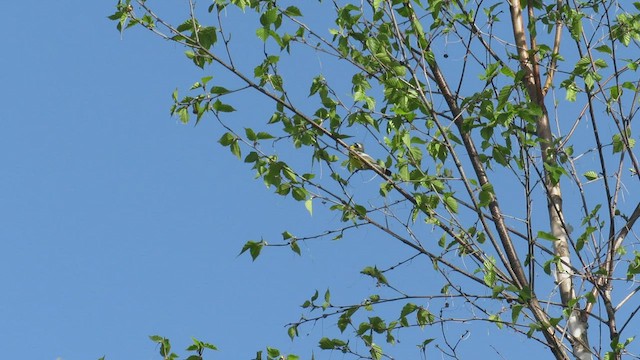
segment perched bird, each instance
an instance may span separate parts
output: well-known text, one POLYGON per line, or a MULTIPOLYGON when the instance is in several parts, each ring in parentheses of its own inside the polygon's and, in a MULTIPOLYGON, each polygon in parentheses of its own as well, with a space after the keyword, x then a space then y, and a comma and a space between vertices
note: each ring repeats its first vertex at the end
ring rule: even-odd
POLYGON ((354 171, 365 169, 374 169, 385 174, 390 177, 391 171, 377 163, 378 162, 369 155, 364 152, 364 148, 363 144, 359 143, 355 143, 350 146, 349 161, 349 168, 354 171), (366 160, 366 163, 352 153, 353 152, 357 153, 362 159, 366 160))

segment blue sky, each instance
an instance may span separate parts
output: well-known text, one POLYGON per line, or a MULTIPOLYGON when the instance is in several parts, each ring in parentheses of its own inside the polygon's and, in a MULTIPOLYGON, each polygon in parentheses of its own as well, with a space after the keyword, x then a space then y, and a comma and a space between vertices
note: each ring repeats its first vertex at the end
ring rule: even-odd
MULTIPOLYGON (((280 314, 303 301, 298 297, 270 301, 268 311, 260 304, 281 294, 288 284, 279 280, 288 268, 252 265, 248 257, 235 258, 245 240, 278 235, 284 222, 264 215, 277 209, 278 216, 308 223, 309 216, 289 202, 272 196, 244 165, 215 143, 221 133, 204 121, 197 127, 181 125, 169 116, 170 95, 175 87, 187 88, 198 73, 183 57, 182 51, 143 32, 131 32, 122 40, 106 16, 113 12, 114 2, 25 2, 4 4, 11 36, 7 36, 2 57, 3 107, 0 135, 1 158, 0 193, 0 284, 0 336, 4 357, 43 359, 96 359, 104 354, 109 359, 157 359, 156 348, 146 337, 156 333, 173 338, 180 353, 192 336, 217 344, 228 355, 244 349, 246 358, 272 339, 286 339, 280 314)), ((300 261, 288 252, 281 260, 292 266, 300 261)))
MULTIPOLYGON (((303 313, 298 306, 317 289, 338 285, 347 291, 375 286, 357 273, 368 263, 347 258, 346 242, 302 247, 302 259, 289 251, 273 251, 253 264, 248 256, 236 257, 246 240, 279 239, 282 231, 325 229, 336 217, 317 208, 312 218, 301 203, 275 196, 253 177, 253 171, 216 142, 223 131, 205 118, 197 127, 181 124, 169 115, 172 90, 185 89, 206 74, 192 65, 183 57, 183 50, 139 30, 119 35, 107 15, 113 14, 115 1, 86 2, 76 1, 54 2, 26 1, 5 3, 6 29, 10 29, 1 58, 3 111, 0 123, 0 157, 3 169, 0 175, 0 342, 4 358, 63 359, 157 359, 157 348, 146 337, 157 334, 172 338, 176 352, 182 355, 192 336, 217 345, 221 351, 212 357, 249 358, 269 344, 285 351, 308 355, 319 336, 291 343, 283 326, 303 313)), ((331 326, 317 324, 315 331, 331 326)), ((254 111, 265 116, 267 108, 254 111)))
MULTIPOLYGON (((115 1, 84 2, 78 1, 51 2, 25 1, 5 3, 5 29, 10 29, 0 56, 3 109, 0 125, 0 219, 0 343, 4 358, 63 359, 157 359, 157 348, 146 337, 156 334, 171 338, 178 354, 188 345, 192 336, 217 345, 221 350, 211 358, 248 359, 269 344, 308 357, 319 338, 333 330, 334 319, 301 330, 301 339, 291 343, 283 326, 303 314, 299 305, 315 291, 331 287, 335 301, 345 303, 376 291, 374 283, 358 274, 364 266, 381 263, 394 248, 373 230, 363 229, 338 242, 319 241, 302 245, 302 258, 289 251, 268 251, 253 264, 247 255, 237 256, 246 240, 279 240, 282 230, 305 235, 336 227, 339 218, 317 205, 311 217, 301 204, 275 195, 253 176, 253 171, 216 142, 224 131, 207 117, 198 126, 184 125, 169 115, 172 91, 178 87, 182 92, 206 73, 186 61, 182 49, 139 29, 120 36, 107 16, 113 12, 115 1)), ((259 122, 269 115, 273 106, 254 103, 233 105, 243 111, 241 119, 259 122)), ((471 335, 485 343, 501 331, 491 329, 471 335)), ((294 63, 287 71, 305 73, 305 67, 294 63)), ((322 354, 328 358, 342 358, 343 354, 322 354)), ((183 1, 172 5, 187 12, 183 1)), ((358 175, 364 184, 372 177, 358 175)), ((404 358, 417 358, 414 351, 404 358)))

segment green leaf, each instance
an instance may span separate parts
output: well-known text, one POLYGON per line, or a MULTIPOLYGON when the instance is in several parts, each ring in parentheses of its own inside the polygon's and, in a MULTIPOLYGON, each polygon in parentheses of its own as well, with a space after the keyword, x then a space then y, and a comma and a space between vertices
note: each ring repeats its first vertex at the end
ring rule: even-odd
POLYGON ((518 304, 512 306, 512 312, 511 316, 513 324, 514 323, 516 323, 523 308, 523 305, 518 304))
POLYGON ((484 281, 487 286, 492 287, 495 285, 496 280, 495 263, 495 259, 491 258, 487 258, 484 262, 484 281))
POLYGON ((588 171, 583 174, 583 175, 586 179, 590 181, 594 180, 598 178, 598 174, 594 171, 588 171))
POLYGON ((565 95, 566 100, 571 102, 575 102, 577 98, 577 94, 580 89, 578 87, 575 82, 571 82, 571 83, 566 84, 565 88, 566 90, 566 97, 565 95))
POLYGON ((454 197, 452 196, 445 196, 444 200, 447 207, 451 212, 456 213, 458 212, 458 203, 454 197))
POLYGON ((212 104, 213 111, 214 110, 217 112, 233 112, 237 110, 230 105, 222 103, 220 100, 215 100, 217 101, 212 104))
MULTIPOLYGON (((617 153, 621 152, 625 149, 625 145, 621 135, 619 134, 615 134, 612 139, 613 145, 613 153, 617 153)), ((628 135, 627 139, 630 148, 633 148, 635 144, 635 139, 634 139, 629 136, 628 135)))
POLYGON ((268 39, 270 33, 270 29, 266 28, 259 28, 256 30, 256 34, 260 40, 265 41, 268 39))
POLYGON ((370 354, 372 358, 372 360, 379 360, 381 359, 383 354, 382 350, 380 346, 372 343, 370 350, 370 354))
POLYGON ((320 348, 325 350, 338 349, 344 348, 346 344, 347 343, 339 339, 330 339, 326 337, 323 337, 319 342, 319 344, 320 348))
POLYGON ((188 109, 183 107, 178 110, 178 115, 181 122, 185 124, 189 122, 190 116, 188 109))
POLYGON ((615 134, 612 139, 613 147, 613 154, 621 152, 624 148, 624 144, 621 138, 620 134, 615 134))
POLYGON ((285 9, 285 14, 292 17, 298 17, 302 16, 302 14, 300 10, 296 7, 294 6, 290 6, 285 9))
POLYGON ((337 324, 338 328, 341 332, 345 332, 344 331, 349 324, 351 323, 351 319, 348 315, 347 313, 343 313, 339 318, 337 324))
POLYGON ((264 241, 257 242, 253 241, 248 241, 243 247, 240 253, 241 254, 247 251, 248 250, 251 256, 253 261, 259 256, 262 249, 266 244, 264 241))
POLYGON ((361 271, 361 274, 367 275, 376 279, 379 284, 389 285, 387 280, 386 278, 380 270, 375 267, 371 267, 369 266, 367 267, 361 271))
POLYGON ((239 144, 236 140, 235 142, 234 142, 230 145, 230 149, 231 153, 235 155, 238 159, 241 159, 241 152, 239 144))
POLYGON ((256 141, 257 139, 257 137, 253 129, 249 128, 245 128, 245 134, 248 140, 252 141, 256 141))
MULTIPOLYGON (((217 350, 218 349, 214 345, 202 342, 195 338, 192 338, 193 344, 188 347, 187 350, 190 351, 202 351, 205 349, 217 350)), ((201 358, 198 359, 201 360, 201 358)))
POLYGON ((613 101, 618 101, 620 97, 621 93, 621 92, 618 86, 612 86, 609 90, 610 100, 613 101))
POLYGON ((608 67, 608 63, 605 60, 601 59, 597 59, 594 61, 594 65, 599 68, 606 68, 608 67))
POLYGON ((608 54, 612 54, 612 51, 610 47, 606 45, 602 45, 597 47, 594 49, 600 52, 608 54))
POLYGON ((313 201, 312 203, 313 198, 310 198, 305 201, 305 207, 307 211, 308 211, 311 216, 313 215, 313 201))
POLYGON ((490 315, 488 320, 491 321, 492 321, 496 324, 499 329, 502 329, 504 325, 501 320, 498 314, 493 314, 491 315, 490 315))
POLYGON ((287 331, 290 338, 292 341, 296 336, 297 338, 298 334, 297 325, 293 325, 289 327, 287 331))
POLYGON ((244 162, 247 163, 253 163, 258 161, 259 160, 259 156, 256 151, 251 151, 245 158, 244 162))
POLYGON ((219 86, 215 86, 211 88, 210 92, 211 94, 222 95, 226 94, 230 92, 229 90, 223 87, 219 86))
POLYGON ((178 26, 176 29, 179 32, 183 32, 193 30, 194 25, 194 21, 193 21, 190 19, 188 19, 178 26))
POLYGON ((480 200, 479 204, 481 207, 485 207, 489 205, 493 198, 494 190, 493 191, 493 186, 487 183, 488 184, 483 185, 481 190, 479 193, 479 200, 480 200))
POLYGON ((504 166, 508 166, 508 159, 505 153, 506 150, 502 147, 497 145, 493 147, 492 152, 492 156, 495 161, 499 164, 504 166))
POLYGON ((558 241, 559 239, 552 234, 547 232, 542 231, 538 231, 537 236, 537 238, 550 241, 558 241))
POLYGON ((640 274, 640 252, 636 250, 634 253, 635 256, 633 260, 629 263, 627 271, 627 280, 631 280, 636 274, 640 274))
POLYGON ((208 49, 217 42, 217 29, 214 27, 205 27, 199 30, 198 33, 198 38, 200 42, 200 44, 203 48, 208 49))
POLYGON ((582 18, 585 15, 577 11, 573 10, 569 12, 570 16, 569 29, 571 35, 574 40, 579 41, 582 33, 582 18))
POLYGON ((290 247, 293 252, 300 256, 301 256, 301 251, 299 245, 298 246, 297 241, 293 241, 290 243, 290 247))
POLYGON ((305 200, 307 197, 308 192, 303 188, 299 187, 295 187, 292 192, 292 196, 295 200, 300 201, 305 200))
POLYGON ((430 338, 425 340, 420 344, 419 348, 424 351, 425 350, 427 345, 435 340, 434 338, 430 338))
POLYGON ((420 307, 417 313, 417 322, 420 327, 424 327, 426 325, 433 323, 433 322, 435 318, 433 314, 426 309, 422 307, 420 307))
POLYGON ((325 81, 324 77, 320 76, 318 76, 313 79, 310 89, 310 92, 308 96, 311 96, 315 94, 321 89, 326 87, 325 81))
POLYGON ((260 19, 260 23, 265 27, 270 25, 276 22, 278 16, 277 9, 275 7, 268 10, 261 15, 260 19))
POLYGON ((257 135, 257 139, 260 140, 271 139, 275 138, 274 136, 268 133, 264 132, 258 132, 257 135))
POLYGON ((493 63, 488 65, 485 71, 485 73, 480 75, 478 79, 483 80, 487 81, 492 79, 499 74, 500 63, 493 63))
POLYGON ((404 317, 409 314, 417 310, 418 308, 418 306, 412 303, 408 303, 404 305, 402 310, 401 311, 401 317, 404 317))
POLYGON ((267 347, 267 353, 270 358, 278 358, 280 355, 280 351, 277 349, 269 347, 267 347))
POLYGON ((544 167, 547 172, 547 174, 553 184, 558 184, 562 175, 567 175, 566 171, 563 167, 559 165, 555 165, 548 163, 544 163, 544 167))

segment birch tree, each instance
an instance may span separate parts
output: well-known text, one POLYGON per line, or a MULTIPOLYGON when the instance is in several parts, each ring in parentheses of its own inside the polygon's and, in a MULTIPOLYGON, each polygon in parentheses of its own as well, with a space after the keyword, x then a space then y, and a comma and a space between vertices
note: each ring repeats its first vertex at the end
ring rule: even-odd
MULTIPOLYGON (((332 319, 337 335, 317 338, 319 348, 368 359, 394 358, 401 353, 397 338, 421 328, 438 329, 440 335, 424 337, 410 345, 419 352, 437 348, 445 357, 458 358, 458 342, 452 336, 470 326, 492 327, 548 350, 557 359, 618 359, 633 355, 637 322, 640 257, 634 227, 640 213, 639 170, 632 123, 638 116, 640 2, 540 0, 382 0, 301 2, 278 0, 220 0, 171 4, 178 10, 162 13, 151 0, 119 0, 112 18, 121 32, 135 26, 184 48, 186 60, 209 73, 187 90, 174 91, 171 112, 183 122, 213 121, 220 125, 220 144, 250 166, 275 194, 299 200, 310 213, 322 207, 339 214, 336 225, 319 234, 284 232, 280 241, 248 241, 240 251, 255 259, 269 249, 287 248, 301 255, 300 247, 347 237, 366 228, 406 250, 399 257, 363 268, 361 274, 378 284, 378 292, 339 306, 331 298, 339 289, 312 294, 301 303, 307 314, 289 322, 288 333, 292 339, 321 319, 332 319), (251 98, 271 105, 260 121, 242 119, 251 98), (392 281, 400 268, 410 268, 414 287, 392 281), (445 311, 453 302, 466 304, 453 318, 445 311), (257 45, 239 40, 246 32, 260 41, 257 45), (366 144, 366 153, 351 144, 356 142, 366 144), (420 286, 428 278, 437 287, 420 286), (222 72, 230 81, 217 80, 222 72)), ((270 347, 264 356, 298 358, 270 347)), ((496 339, 495 348, 505 345, 496 339)))

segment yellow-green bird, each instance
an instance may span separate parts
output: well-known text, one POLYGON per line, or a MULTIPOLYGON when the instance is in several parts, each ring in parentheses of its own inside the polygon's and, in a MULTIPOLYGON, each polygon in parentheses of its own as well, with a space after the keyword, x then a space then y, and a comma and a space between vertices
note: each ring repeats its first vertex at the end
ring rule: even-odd
POLYGON ((364 152, 364 148, 363 144, 359 143, 355 143, 350 146, 349 161, 349 168, 353 171, 370 169, 374 169, 385 174, 390 177, 391 171, 377 163, 378 162, 369 155, 364 152), (357 153, 360 157, 368 162, 368 164, 363 161, 352 153, 353 152, 357 153))

